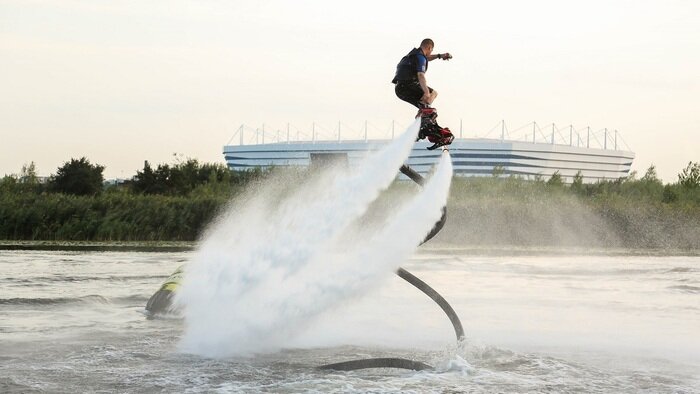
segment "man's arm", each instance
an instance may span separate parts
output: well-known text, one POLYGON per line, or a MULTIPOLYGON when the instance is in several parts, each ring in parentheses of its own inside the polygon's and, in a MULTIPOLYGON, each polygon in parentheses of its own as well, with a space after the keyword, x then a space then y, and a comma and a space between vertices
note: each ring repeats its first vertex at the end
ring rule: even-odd
POLYGON ((437 59, 448 60, 452 58, 452 55, 448 53, 443 53, 445 54, 439 54, 426 56, 427 60, 430 61, 437 59))

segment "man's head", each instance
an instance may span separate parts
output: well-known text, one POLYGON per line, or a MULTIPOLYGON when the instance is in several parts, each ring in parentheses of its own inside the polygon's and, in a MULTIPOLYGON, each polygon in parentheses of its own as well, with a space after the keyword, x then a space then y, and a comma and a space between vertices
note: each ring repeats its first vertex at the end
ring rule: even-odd
POLYGON ((426 38, 427 39, 423 39, 420 45, 420 47, 426 56, 431 54, 434 46, 434 43, 432 39, 426 38))

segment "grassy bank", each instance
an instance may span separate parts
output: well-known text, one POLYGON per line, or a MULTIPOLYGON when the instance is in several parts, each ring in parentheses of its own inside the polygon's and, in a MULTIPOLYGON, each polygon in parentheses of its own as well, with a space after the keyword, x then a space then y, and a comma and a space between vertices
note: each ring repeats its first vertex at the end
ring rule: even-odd
POLYGON ((680 249, 693 250, 700 249, 700 190, 685 190, 674 186, 677 198, 671 201, 664 202, 664 186, 657 182, 634 180, 582 186, 578 188, 559 184, 548 184, 544 182, 527 182, 515 179, 506 180, 486 179, 455 179, 448 207, 449 221, 444 230, 435 240, 460 245, 498 245, 568 247, 665 249, 680 249))
POLYGON ((79 196, 60 194, 35 194, 31 193, 5 194, 0 199, 0 239, 13 240, 58 240, 81 241, 190 241, 195 240, 206 224, 213 218, 217 211, 227 200, 227 196, 187 196, 135 195, 119 191, 93 196, 79 196))
MULTIPOLYGON (((557 177, 544 181, 527 181, 515 178, 454 178, 448 205, 448 220, 445 229, 435 238, 436 242, 467 247, 493 246, 622 248, 700 250, 700 187, 678 183, 665 185, 648 171, 645 177, 586 185, 576 181, 573 185, 564 185, 557 177)), ((255 176, 209 176, 180 192, 165 188, 163 195, 127 184, 109 187, 94 195, 75 195, 49 191, 39 185, 3 179, 0 183, 0 239, 22 241, 156 242, 171 241, 191 242, 197 239, 208 224, 232 197, 252 188, 254 183, 275 177, 275 183, 286 177, 296 179, 285 188, 292 188, 307 176, 302 172, 267 174, 258 172, 255 176)), ((374 211, 390 211, 401 198, 408 198, 417 186, 406 182, 398 182, 383 195, 374 211)))

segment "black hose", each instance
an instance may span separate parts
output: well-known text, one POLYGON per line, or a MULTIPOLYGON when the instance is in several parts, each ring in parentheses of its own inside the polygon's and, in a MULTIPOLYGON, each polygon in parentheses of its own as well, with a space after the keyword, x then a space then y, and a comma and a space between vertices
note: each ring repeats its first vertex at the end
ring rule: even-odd
MULTIPOLYGON (((425 238, 421 243, 421 245, 434 237, 443 227, 446 221, 446 205, 442 209, 442 215, 440 219, 435 224, 431 230, 425 238)), ((425 183, 425 179, 418 173, 405 164, 400 167, 401 172, 416 183, 422 187, 425 183)))
POLYGON ((393 368, 410 369, 418 371, 434 369, 433 367, 427 364, 417 361, 399 358, 373 358, 369 359, 361 359, 329 364, 318 367, 318 369, 325 369, 347 371, 370 368, 393 368))
MULTIPOLYGON (((417 361, 399 358, 373 358, 369 359, 362 359, 324 365, 317 368, 322 369, 326 369, 348 371, 370 368, 397 368, 419 370, 434 369, 430 365, 417 361)), ((453 326, 458 341, 463 340, 465 336, 462 324, 454 309, 449 304, 438 292, 421 280, 403 268, 399 268, 396 273, 400 277, 408 282, 423 292, 436 302, 447 315, 453 326)), ((443 207, 441 217, 421 243, 422 244, 434 237, 444 226, 446 219, 446 207, 443 207)), ((399 170, 409 178, 421 186, 425 185, 425 179, 418 173, 406 165, 402 165, 399 170)))
POLYGON ((399 268, 396 274, 420 290, 427 295, 438 304, 445 313, 446 313, 452 324, 458 341, 463 340, 465 336, 463 328, 460 320, 453 308, 450 305, 439 293, 420 279, 403 268, 399 268))

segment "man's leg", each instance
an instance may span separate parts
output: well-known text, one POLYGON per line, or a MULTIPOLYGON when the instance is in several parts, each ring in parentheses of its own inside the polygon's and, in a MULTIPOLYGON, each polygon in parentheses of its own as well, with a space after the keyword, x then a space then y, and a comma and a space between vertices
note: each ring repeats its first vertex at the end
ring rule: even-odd
POLYGON ((437 91, 433 90, 432 88, 428 87, 429 88, 430 96, 428 102, 424 104, 426 104, 429 106, 431 106, 433 102, 436 98, 438 94, 437 91))
POLYGON ((396 96, 400 99, 420 109, 426 105, 420 102, 423 94, 419 84, 408 81, 406 82, 400 82, 396 84, 395 91, 396 96))
POLYGON ((429 141, 435 144, 427 149, 434 149, 440 146, 450 144, 454 138, 449 130, 441 127, 436 123, 437 114, 436 110, 430 106, 437 96, 437 92, 429 87, 430 96, 429 103, 422 102, 423 91, 418 83, 406 82, 397 84, 395 90, 397 97, 417 107, 418 111, 416 118, 421 117, 421 124, 417 140, 428 138, 429 141))
POLYGON ((422 118, 421 125, 421 129, 419 133, 419 139, 427 138, 433 145, 427 148, 429 150, 433 150, 439 147, 451 144, 454 140, 454 136, 449 129, 439 126, 436 120, 437 116, 436 109, 430 106, 437 96, 437 92, 430 87, 430 99, 429 103, 420 103, 426 106, 418 111, 422 118))

